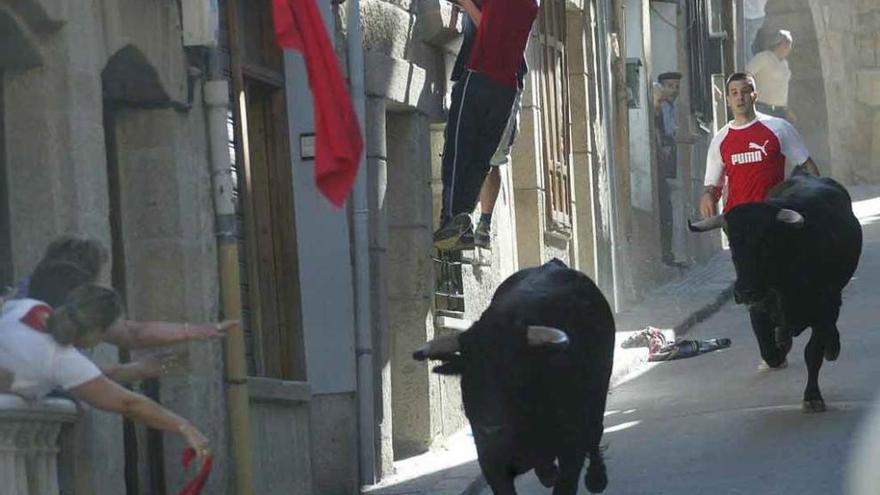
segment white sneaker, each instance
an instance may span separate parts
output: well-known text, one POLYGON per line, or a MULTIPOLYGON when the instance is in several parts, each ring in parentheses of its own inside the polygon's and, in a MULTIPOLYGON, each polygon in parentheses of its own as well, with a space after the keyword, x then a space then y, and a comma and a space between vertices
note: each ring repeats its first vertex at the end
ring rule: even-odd
POLYGON ((763 359, 758 365, 757 370, 763 372, 763 371, 780 370, 786 368, 788 365, 787 358, 778 366, 774 368, 769 366, 763 359))

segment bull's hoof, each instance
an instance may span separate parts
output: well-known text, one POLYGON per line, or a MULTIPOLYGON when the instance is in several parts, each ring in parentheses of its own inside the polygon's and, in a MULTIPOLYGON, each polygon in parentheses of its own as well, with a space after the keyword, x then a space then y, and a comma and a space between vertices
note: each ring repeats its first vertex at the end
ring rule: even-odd
POLYGON ((825 360, 830 361, 834 361, 838 358, 841 349, 840 345, 839 338, 835 338, 833 339, 828 339, 832 342, 826 342, 824 346, 824 356, 825 360))
POLYGON ((793 345, 793 340, 792 333, 788 329, 781 327, 776 327, 775 332, 775 342, 778 350, 782 356, 787 356, 793 345))
POLYGON ((535 467, 535 473, 539 481, 544 487, 551 488, 555 486, 558 480, 558 467, 552 462, 548 464, 535 467))
POLYGON ((589 492, 594 493, 600 493, 604 491, 607 486, 608 482, 606 467, 603 462, 602 464, 591 462, 584 477, 584 483, 589 492))
POLYGON ((823 399, 815 399, 811 400, 804 400, 802 406, 803 412, 808 413, 820 413, 826 411, 826 407, 825 403, 823 399))

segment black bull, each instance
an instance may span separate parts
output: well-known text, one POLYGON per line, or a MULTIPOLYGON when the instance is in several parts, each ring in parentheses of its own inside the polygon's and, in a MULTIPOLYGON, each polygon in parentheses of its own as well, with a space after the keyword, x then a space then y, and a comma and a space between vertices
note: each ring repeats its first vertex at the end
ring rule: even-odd
POLYGON ((542 485, 554 487, 553 495, 576 495, 579 476, 588 454, 591 462, 583 481, 591 492, 601 492, 608 483, 600 446, 605 406, 612 367, 615 329, 613 315, 605 297, 587 276, 554 260, 541 266, 521 270, 507 279, 498 287, 488 308, 471 328, 461 334, 436 338, 414 353, 415 360, 437 359, 445 362, 433 369, 438 373, 460 375, 464 409, 472 429, 483 474, 495 495, 516 494, 513 478, 534 468, 542 485))
POLYGON ((833 179, 815 177, 805 172, 796 172, 792 177, 776 187, 764 202, 743 204, 722 215, 691 224, 691 230, 702 231, 723 227, 728 236, 737 278, 734 289, 737 303, 748 305, 753 330, 757 338, 762 358, 772 368, 784 366, 794 336, 798 336, 807 326, 813 329, 804 353, 808 376, 803 405, 805 411, 821 412, 826 409, 818 384, 818 375, 824 358, 832 362, 841 351, 837 324, 841 303, 841 292, 856 270, 862 246, 862 229, 852 210, 851 198, 845 189, 833 179))

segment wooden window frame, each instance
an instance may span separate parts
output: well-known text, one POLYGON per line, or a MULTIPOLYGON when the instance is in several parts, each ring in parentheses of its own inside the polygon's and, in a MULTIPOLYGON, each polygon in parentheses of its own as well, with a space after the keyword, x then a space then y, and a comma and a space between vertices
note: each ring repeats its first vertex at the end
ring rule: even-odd
POLYGON ((547 0, 542 2, 538 16, 538 36, 542 66, 540 71, 538 89, 541 112, 542 165, 545 183, 545 191, 547 224, 550 230, 569 235, 572 229, 571 172, 571 130, 570 97, 567 56, 565 48, 566 34, 566 19, 565 0, 547 0))
POLYGON ((237 179, 239 219, 243 227, 241 236, 242 308, 245 331, 249 375, 285 380, 306 381, 306 373, 293 194, 292 169, 287 121, 286 88, 281 51, 275 43, 269 0, 263 0, 261 6, 239 3, 238 10, 226 9, 230 61, 232 124, 230 145, 234 147, 233 172, 237 179), (243 19, 244 13, 252 17, 243 19), (256 40, 242 39, 249 36, 256 40))

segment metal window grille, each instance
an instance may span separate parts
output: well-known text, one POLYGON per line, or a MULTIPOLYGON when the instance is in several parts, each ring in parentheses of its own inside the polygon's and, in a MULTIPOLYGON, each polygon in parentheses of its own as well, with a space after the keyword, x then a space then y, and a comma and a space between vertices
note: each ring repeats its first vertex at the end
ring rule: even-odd
POLYGON ((548 222, 549 227, 554 230, 569 231, 571 227, 570 144, 571 136, 570 123, 568 74, 565 47, 566 25, 565 0, 548 0, 541 3, 538 20, 540 48, 542 63, 538 92, 541 109, 542 146, 548 222))
POLYGON ((438 251, 434 259, 435 279, 435 315, 459 318, 464 317, 465 306, 464 289, 462 269, 462 259, 461 252, 438 251))

